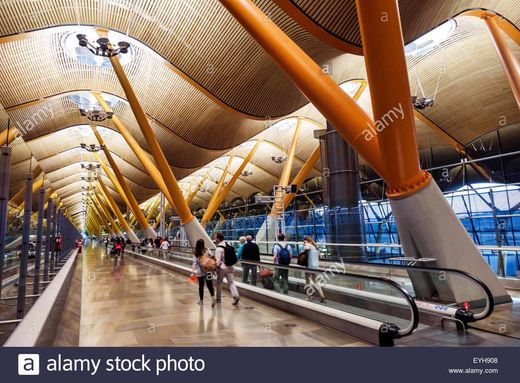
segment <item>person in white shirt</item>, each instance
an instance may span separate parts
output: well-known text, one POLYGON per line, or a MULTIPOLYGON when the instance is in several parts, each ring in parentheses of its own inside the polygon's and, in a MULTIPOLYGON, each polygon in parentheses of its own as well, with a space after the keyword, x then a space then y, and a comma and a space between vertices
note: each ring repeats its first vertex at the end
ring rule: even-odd
MULTIPOLYGON (((307 268, 312 269, 319 270, 319 260, 320 254, 317 246, 313 239, 309 236, 304 237, 304 250, 307 254, 307 268)), ((319 281, 317 281, 317 274, 310 272, 306 272, 305 277, 307 296, 307 301, 312 301, 314 291, 317 291, 320 297, 320 302, 325 303, 326 301, 324 293, 319 281)))
POLYGON ((225 263, 225 249, 228 244, 224 240, 223 234, 219 232, 215 236, 215 242, 217 246, 215 251, 215 255, 217 266, 217 303, 221 303, 222 284, 225 276, 231 293, 234 299, 233 305, 237 305, 240 299, 238 291, 233 279, 234 267, 232 266, 227 266, 225 263))
POLYGON ((168 240, 163 240, 160 246, 160 249, 165 250, 169 250, 170 248, 170 244, 168 240))

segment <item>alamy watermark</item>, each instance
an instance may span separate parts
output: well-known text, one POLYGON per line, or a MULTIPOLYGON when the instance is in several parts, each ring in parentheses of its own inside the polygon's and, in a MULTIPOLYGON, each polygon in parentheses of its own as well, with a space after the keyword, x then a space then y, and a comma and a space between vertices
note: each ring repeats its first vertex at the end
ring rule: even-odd
POLYGON ((343 273, 347 270, 343 259, 339 259, 341 260, 332 264, 322 273, 317 276, 314 280, 310 278, 309 283, 307 283, 304 288, 307 296, 311 296, 318 291, 318 287, 323 288, 329 281, 335 277, 335 275, 341 272, 343 273))
POLYGON ((367 122, 367 128, 362 132, 363 136, 366 141, 370 141, 375 138, 378 134, 382 132, 390 125, 399 119, 404 120, 405 114, 403 104, 399 103, 398 107, 394 107, 385 114, 379 119, 374 122, 374 128, 367 122))
POLYGON ((37 110, 37 111, 30 115, 30 117, 22 121, 14 121, 14 124, 18 131, 16 137, 24 136, 36 128, 37 126, 45 121, 54 117, 54 113, 53 109, 51 105, 45 106, 37 110))

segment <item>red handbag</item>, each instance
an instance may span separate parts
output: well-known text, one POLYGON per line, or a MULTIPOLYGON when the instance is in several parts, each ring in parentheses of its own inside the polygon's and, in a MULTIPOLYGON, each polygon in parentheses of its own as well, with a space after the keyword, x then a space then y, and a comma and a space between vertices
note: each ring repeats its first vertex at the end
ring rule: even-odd
POLYGON ((273 272, 272 270, 262 266, 259 266, 259 276, 262 278, 266 278, 271 277, 273 276, 273 272))

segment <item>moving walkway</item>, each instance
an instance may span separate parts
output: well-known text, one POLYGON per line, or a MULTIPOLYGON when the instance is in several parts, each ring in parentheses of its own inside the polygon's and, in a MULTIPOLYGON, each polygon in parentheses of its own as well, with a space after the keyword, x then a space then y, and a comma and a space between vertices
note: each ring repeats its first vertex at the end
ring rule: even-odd
MULTIPOLYGON (((304 317, 374 344, 385 346, 399 345, 399 338, 412 337, 415 330, 430 327, 449 327, 464 334, 469 325, 489 317, 493 312, 495 305, 492 294, 485 284, 464 271, 436 268, 381 264, 348 263, 332 259, 322 263, 320 270, 313 270, 294 265, 286 266, 274 265, 266 260, 272 257, 264 256, 261 262, 249 262, 243 261, 235 266, 235 281, 241 294, 258 301, 304 317), (242 282, 242 265, 247 263, 271 270, 278 268, 287 270, 289 277, 289 294, 263 287, 259 276, 255 285, 242 282), (310 286, 306 282, 305 274, 313 273, 325 294, 327 303, 308 302, 310 286)), ((186 275, 191 273, 193 250, 188 247, 174 247, 168 250, 137 248, 127 249, 126 253, 186 275)))

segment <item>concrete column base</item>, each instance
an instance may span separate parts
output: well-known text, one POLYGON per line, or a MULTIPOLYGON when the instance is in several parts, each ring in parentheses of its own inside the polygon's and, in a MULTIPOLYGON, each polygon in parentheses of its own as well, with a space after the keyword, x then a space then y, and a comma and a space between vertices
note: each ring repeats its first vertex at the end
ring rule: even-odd
POLYGON ((134 230, 130 230, 127 234, 128 240, 129 238, 132 243, 140 243, 139 239, 133 231, 134 230))
POLYGON ((210 237, 205 230, 201 224, 197 219, 193 219, 192 221, 188 223, 183 226, 187 236, 189 243, 191 247, 195 247, 196 241, 199 239, 204 239, 205 244, 208 249, 214 249, 215 245, 210 237))
MULTIPOLYGON (((427 187, 412 195, 402 199, 390 200, 392 211, 395 218, 405 256, 417 258, 437 258, 436 267, 462 270, 481 280, 491 291, 495 299, 495 303, 511 302, 511 298, 486 262, 439 188, 435 182, 431 182, 427 187)), ((463 289, 467 290, 468 284, 449 283, 454 295, 466 299, 472 294, 468 291, 460 291, 463 289)))
POLYGON ((155 230, 150 226, 147 226, 144 231, 146 236, 146 238, 150 238, 154 239, 157 238, 157 234, 155 230))
MULTIPOLYGON (((266 219, 257 233, 255 237, 256 242, 267 242, 272 241, 277 242, 276 233, 276 221, 275 216, 267 215, 266 219)), ((269 253, 267 244, 263 243, 258 244, 261 253, 269 253)))

